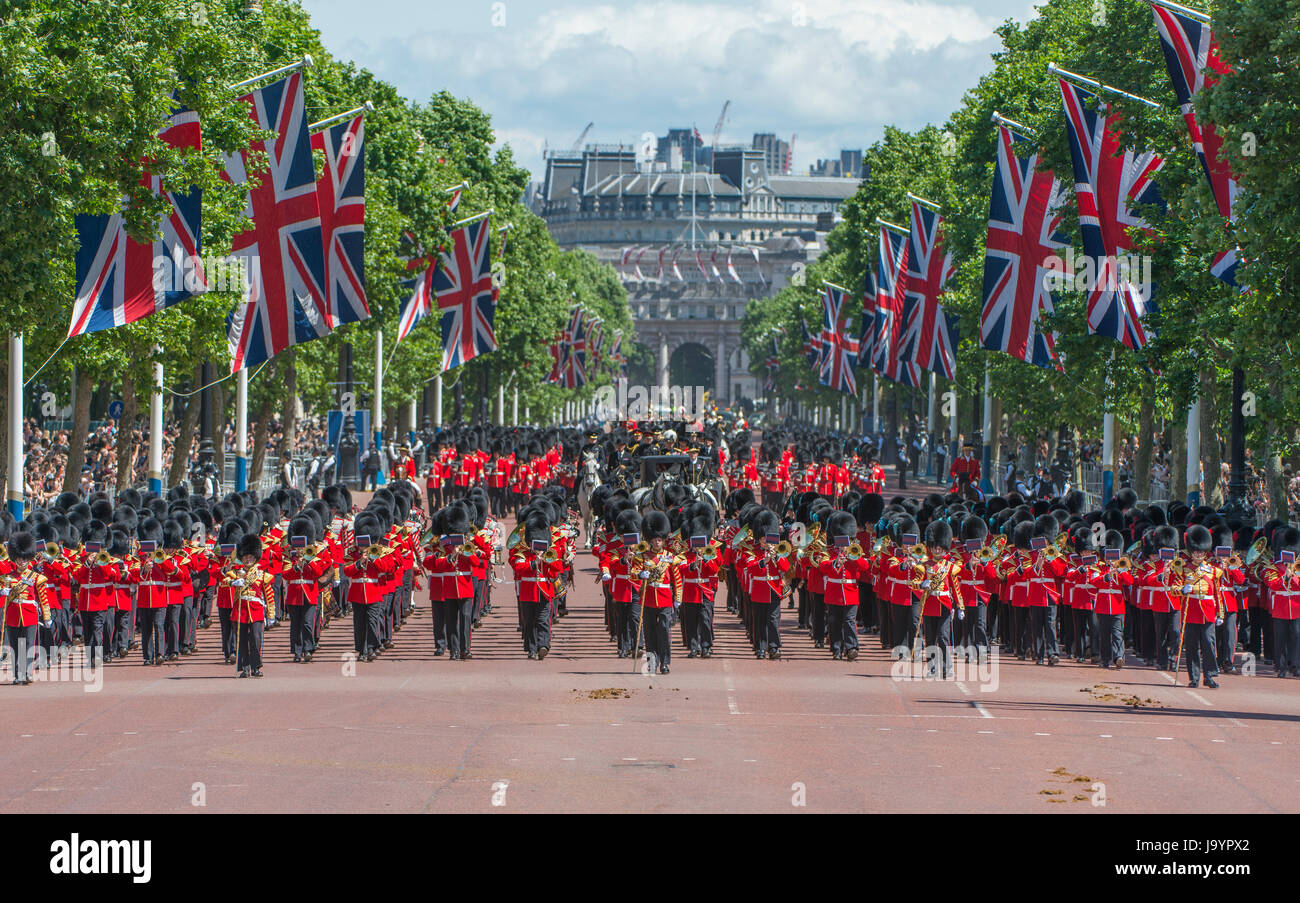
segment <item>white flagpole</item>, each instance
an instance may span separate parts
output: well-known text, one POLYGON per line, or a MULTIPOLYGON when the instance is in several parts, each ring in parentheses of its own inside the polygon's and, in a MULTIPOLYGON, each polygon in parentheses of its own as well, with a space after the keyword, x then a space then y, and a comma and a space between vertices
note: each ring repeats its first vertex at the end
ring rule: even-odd
POLYGON ((872 433, 879 433, 879 401, 880 397, 879 386, 879 378, 878 374, 873 374, 873 397, 872 408, 873 412, 872 433))
POLYGON ((930 375, 927 419, 928 447, 928 458, 926 464, 926 472, 928 477, 935 477, 935 452, 937 448, 938 437, 936 433, 937 421, 937 374, 931 370, 930 375))
POLYGON ((990 377, 987 358, 986 357, 984 372, 983 405, 981 466, 982 477, 980 489, 987 494, 992 494, 993 488, 990 470, 992 462, 991 457, 992 442, 997 440, 993 435, 991 395, 990 390, 990 377))
POLYGON ((496 411, 496 416, 495 421, 498 426, 504 425, 504 411, 505 407, 504 396, 504 384, 499 382, 498 387, 496 411))
MULTIPOLYGON (((1199 397, 1188 407, 1187 418, 1187 441, 1185 474, 1186 500, 1188 505, 1194 507, 1200 505, 1200 467, 1201 441, 1199 424, 1200 414, 1200 401, 1199 397)), ((1140 438, 1141 443, 1150 441, 1150 437, 1145 435, 1140 438)), ((1169 495, 1170 502, 1176 497, 1172 490, 1169 495)))
POLYGON ((433 378, 434 385, 433 396, 433 403, 432 424, 435 429, 440 428, 443 422, 442 411, 442 374, 440 373, 433 378))
MULTIPOLYGON (((162 474, 163 393, 164 368, 161 362, 154 364, 154 376, 151 394, 149 445, 147 463, 147 473, 149 490, 161 496, 163 487, 162 474)), ((179 448, 176 453, 181 454, 179 448)))
POLYGON ((241 368, 237 374, 236 409, 235 482, 235 491, 241 492, 247 489, 248 463, 247 450, 248 404, 248 373, 246 368, 241 368))
POLYGON ((519 391, 517 385, 513 390, 511 410, 511 426, 518 426, 519 406, 519 391))
MULTIPOLYGON (((377 328, 375 338, 375 358, 374 399, 372 415, 372 422, 375 445, 377 450, 382 448, 383 430, 383 385, 382 330, 377 328)), ((379 483, 382 482, 383 476, 381 467, 379 483)))
POLYGON ((16 520, 21 521, 24 515, 25 472, 23 447, 24 441, 23 420, 23 363, 24 341, 22 332, 10 335, 9 350, 8 410, 8 439, 7 504, 10 512, 16 520))

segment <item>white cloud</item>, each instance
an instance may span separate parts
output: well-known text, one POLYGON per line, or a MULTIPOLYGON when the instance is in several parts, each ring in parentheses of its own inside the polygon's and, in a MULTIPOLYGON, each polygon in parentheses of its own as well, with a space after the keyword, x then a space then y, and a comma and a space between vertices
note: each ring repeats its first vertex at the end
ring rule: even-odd
POLYGON ((492 115, 500 139, 510 142, 519 161, 541 176, 541 142, 566 148, 589 119, 597 123, 588 141, 619 142, 693 123, 708 140, 723 100, 733 101, 723 141, 747 142, 754 131, 797 132, 796 167, 803 169, 819 156, 837 156, 840 147, 864 148, 891 123, 910 128, 945 120, 964 92, 991 66, 988 54, 997 48, 993 29, 1004 16, 1025 17, 1025 0, 784 0, 634 0, 590 4, 569 0, 560 4, 507 0, 507 28, 491 28, 486 9, 462 5, 442 22, 443 32, 413 32, 425 4, 378 0, 361 24, 331 0, 307 0, 306 5, 331 49, 393 82, 406 95, 420 100, 443 88, 474 100, 492 115))

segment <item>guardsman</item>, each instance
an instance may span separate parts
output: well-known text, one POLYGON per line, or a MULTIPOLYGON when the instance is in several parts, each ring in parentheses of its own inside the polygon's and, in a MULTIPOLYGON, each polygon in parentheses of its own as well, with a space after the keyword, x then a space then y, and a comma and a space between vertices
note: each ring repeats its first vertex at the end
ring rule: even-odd
POLYGON ((718 575, 721 565, 721 556, 717 545, 711 540, 715 527, 712 516, 704 515, 684 521, 682 534, 688 537, 688 544, 680 571, 682 582, 681 618, 689 658, 708 658, 712 656, 713 634, 713 606, 718 584, 718 575))
POLYGON ((1263 569, 1262 576, 1268 587, 1273 629, 1274 674, 1279 677, 1300 677, 1300 570, 1295 559, 1300 552, 1300 530, 1287 526, 1274 531, 1274 539, 1279 561, 1263 569))
POLYGON ((617 536, 608 546, 606 563, 602 570, 602 581, 608 581, 614 605, 614 617, 619 657, 640 656, 640 646, 637 642, 639 626, 639 608, 633 604, 634 581, 630 569, 633 548, 641 541, 642 520, 640 514, 634 509, 627 509, 617 515, 614 525, 617 536))
POLYGON ((959 644, 968 651, 973 648, 979 660, 984 661, 989 657, 990 645, 987 629, 987 611, 992 592, 996 592, 997 576, 990 550, 985 547, 989 529, 983 519, 975 515, 968 515, 961 523, 962 548, 957 556, 961 566, 959 577, 962 598, 966 607, 962 623, 962 636, 959 644))
POLYGON ((474 593, 473 568, 483 552, 470 540, 471 521, 463 505, 453 504, 442 510, 439 521, 441 529, 445 530, 438 539, 438 545, 427 550, 424 565, 432 580, 439 583, 437 604, 441 606, 451 660, 467 660, 472 658, 471 643, 474 593))
POLYGON ((885 576, 888 596, 891 606, 891 635, 893 642, 891 658, 912 659, 915 655, 915 643, 921 616, 921 607, 911 588, 912 582, 917 574, 916 568, 923 566, 924 558, 916 547, 919 543, 918 525, 914 519, 904 516, 893 525, 900 542, 882 553, 885 557, 881 570, 885 576))
POLYGON ((348 602, 353 610, 354 646, 359 660, 369 662, 379 655, 381 606, 384 591, 383 584, 391 575, 395 566, 390 550, 378 543, 382 535, 379 522, 371 515, 358 515, 354 523, 354 541, 345 558, 343 572, 348 579, 348 602))
POLYGON ((957 490, 960 484, 959 475, 965 474, 970 485, 978 486, 981 473, 979 460, 975 456, 974 443, 967 441, 962 444, 962 453, 952 463, 948 471, 952 481, 951 488, 957 490))
POLYGON ((755 547, 740 556, 739 565, 746 573, 748 579, 747 600, 752 613, 752 631, 756 658, 781 659, 780 623, 780 605, 786 576, 791 568, 790 555, 778 555, 776 549, 779 539, 779 520, 771 510, 761 509, 750 521, 755 547))
POLYGON ((162 551, 163 528, 160 522, 151 517, 141 521, 138 530, 139 539, 136 563, 128 571, 128 580, 137 586, 137 624, 140 637, 144 665, 162 665, 164 658, 164 637, 167 602, 167 580, 176 572, 175 562, 162 551))
POLYGON ((543 660, 549 652, 551 641, 551 613, 555 582, 564 569, 564 563, 552 546, 549 526, 543 518, 530 517, 524 524, 521 539, 510 552, 509 562, 516 580, 518 597, 525 609, 524 646, 529 660, 543 660))
POLYGON ((328 581, 333 565, 330 549, 318 537, 316 521, 301 515, 291 520, 288 529, 288 549, 284 557, 284 568, 282 572, 286 585, 285 604, 289 616, 290 646, 294 662, 310 662, 316 649, 318 610, 323 579, 328 581))
POLYGON ((1028 585, 1027 604, 1029 615, 1030 646, 1038 664, 1047 663, 1054 666, 1059 663, 1059 651, 1057 635, 1057 615, 1061 597, 1061 582, 1068 568, 1067 560, 1054 543, 1058 536, 1059 522, 1049 514, 1043 514, 1034 521, 1034 533, 1031 543, 1031 563, 1027 581, 1028 585))
POLYGON ((232 610, 232 619, 238 632, 236 644, 236 667, 238 678, 262 677, 262 650, 265 622, 275 617, 273 577, 260 566, 264 546, 259 535, 245 535, 239 541, 237 550, 240 566, 227 578, 236 595, 232 610))
POLYGON ((827 535, 830 545, 817 566, 825 580, 825 598, 830 646, 833 660, 854 660, 858 657, 857 610, 859 602, 859 580, 868 574, 869 561, 860 549, 850 555, 850 545, 856 541, 857 525, 854 516, 844 511, 836 511, 827 518, 827 535))
POLYGON ((50 602, 51 588, 48 580, 36 566, 37 540, 31 533, 18 532, 9 539, 7 549, 9 561, 4 563, 9 573, 0 574, 0 592, 4 605, 4 639, 14 676, 11 682, 15 685, 31 685, 37 642, 37 626, 44 626, 48 629, 52 623, 50 602))
POLYGON ((1208 561, 1207 557, 1213 548, 1213 539, 1209 530, 1199 523, 1189 526, 1184 537, 1184 546, 1189 560, 1182 571, 1182 583, 1178 590, 1182 598, 1185 619, 1183 640, 1190 687, 1198 687, 1202 681, 1207 688, 1217 688, 1218 662, 1215 646, 1215 627, 1223 618, 1223 605, 1219 589, 1222 578, 1222 569, 1208 561))
POLYGON ((1173 573, 1172 562, 1177 558, 1178 534, 1174 527, 1164 525, 1153 528, 1151 543, 1156 557, 1148 566, 1138 582, 1150 589, 1151 608, 1154 614, 1156 636, 1157 664, 1161 670, 1169 670, 1179 645, 1181 629, 1181 596, 1174 584, 1178 582, 1173 573))
MULTIPOLYGON (((1215 547, 1215 558, 1223 573, 1219 591, 1224 604, 1224 624, 1216 628, 1216 646, 1219 658, 1221 673, 1241 673, 1235 662, 1235 653, 1237 642, 1238 610, 1244 608, 1244 597, 1245 569, 1240 557, 1234 559, 1233 536, 1231 529, 1226 524, 1215 527, 1212 531, 1215 547)), ((1243 530, 1242 555, 1249 544, 1249 538, 1243 530)))
POLYGON ((944 521, 934 521, 927 526, 925 542, 928 557, 923 567, 925 572, 919 581, 913 583, 913 591, 919 594, 925 630, 925 644, 928 651, 937 647, 938 661, 931 664, 930 670, 941 674, 942 679, 947 680, 952 674, 953 665, 951 645, 953 616, 960 620, 964 618, 965 605, 961 592, 959 576, 960 565, 950 554, 953 539, 951 527, 944 521))
POLYGON ((643 540, 649 544, 649 550, 637 556, 631 567, 634 577, 639 581, 641 614, 647 654, 651 670, 657 667, 660 674, 668 674, 671 656, 670 620, 673 607, 681 602, 682 586, 679 568, 681 561, 666 548, 670 527, 667 514, 653 510, 645 514, 642 525, 643 540))
POLYGON ((1126 611, 1125 587, 1132 587, 1134 583, 1133 563, 1123 560, 1124 539, 1122 533, 1110 529, 1105 535, 1101 558, 1095 564, 1085 565, 1088 581, 1095 590, 1094 610, 1096 615, 1098 644, 1101 667, 1122 669, 1124 665, 1124 626, 1126 611))
POLYGON ((182 549, 184 542, 181 526, 176 520, 170 518, 163 523, 163 552, 170 567, 163 578, 166 598, 164 621, 164 661, 173 661, 179 659, 181 639, 181 611, 185 601, 184 588, 190 581, 190 573, 185 561, 182 549))
POLYGON ((87 546, 84 555, 84 562, 74 564, 70 574, 79 587, 78 607, 83 625, 84 651, 87 661, 96 666, 106 660, 111 654, 104 641, 106 631, 105 622, 110 613, 115 614, 116 585, 121 576, 121 565, 108 554, 99 541, 87 546))

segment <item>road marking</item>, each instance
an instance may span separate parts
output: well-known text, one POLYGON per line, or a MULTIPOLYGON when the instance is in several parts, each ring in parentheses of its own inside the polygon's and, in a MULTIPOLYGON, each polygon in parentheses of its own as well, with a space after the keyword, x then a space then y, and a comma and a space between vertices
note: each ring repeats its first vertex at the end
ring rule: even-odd
POLYGON ((1222 743, 1226 742, 1225 740, 1221 739, 1212 739, 1211 742, 1216 743, 1222 743))
POLYGON ((1282 745, 1282 741, 1270 741, 1272 746, 1273 745, 1282 745))
POLYGON ((747 763, 755 763, 759 760, 753 759, 744 759, 743 761, 747 763))
POLYGON ((126 735, 133 735, 139 733, 136 731, 124 731, 123 733, 126 735))
POLYGON ((1206 699, 1199 694, 1193 691, 1189 691, 1188 695, 1205 705, 1212 707, 1212 704, 1206 699))
POLYGON ((566 723, 565 723, 560 723, 555 726, 560 727, 566 727, 570 725, 566 723))
POLYGON ((996 732, 989 730, 981 730, 976 733, 983 734, 993 734, 996 732))
POLYGON ((964 695, 969 696, 971 695, 971 691, 961 682, 957 682, 956 685, 958 688, 964 695))
POLYGON ((1106 734, 1105 734, 1098 735, 1102 738, 1112 738, 1113 735, 1106 734))
POLYGON ((562 757, 563 762, 564 761, 576 761, 575 757, 562 757))
POLYGON ((1048 736, 1052 735, 1050 733, 1040 732, 1035 732, 1036 737, 1037 736, 1048 736))
POLYGON ((685 757, 684 756, 683 761, 696 761, 696 757, 685 757))
POLYGON ((734 682, 731 672, 732 670, 730 661, 724 661, 724 672, 729 714, 734 716, 742 714, 736 701, 734 682))
POLYGON ((26 738, 30 738, 34 735, 30 734, 22 734, 21 737, 26 738))
POLYGON ((1156 737, 1157 740, 1170 741, 1174 738, 1171 737, 1156 737))
POLYGON ((978 702, 973 702, 972 705, 984 718, 993 719, 995 716, 980 703, 978 702))
POLYGON ((936 730, 938 729, 927 729, 927 731, 925 732, 934 733, 939 732, 936 730))
POLYGON ((1164 671, 1158 672, 1165 678, 1173 685, 1176 686, 1177 684, 1177 678, 1164 671))
POLYGON ((1243 728, 1249 727, 1248 725, 1240 720, 1236 718, 1230 718, 1229 720, 1236 726, 1243 728))
POLYGON ((893 729, 886 727, 885 727, 881 727, 877 730, 884 731, 889 731, 893 729))
POLYGON ((636 761, 639 760, 635 757, 623 757, 623 761, 636 761))

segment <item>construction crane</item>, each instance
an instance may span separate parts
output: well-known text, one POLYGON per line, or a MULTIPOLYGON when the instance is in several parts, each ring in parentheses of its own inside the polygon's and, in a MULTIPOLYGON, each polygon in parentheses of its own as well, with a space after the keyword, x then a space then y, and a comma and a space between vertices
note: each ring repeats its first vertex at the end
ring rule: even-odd
POLYGON ((728 99, 723 106, 714 129, 711 146, 715 155, 719 144, 722 129, 724 125, 731 100, 728 99))
POLYGON ((792 172, 793 160, 795 144, 797 139, 797 133, 793 133, 787 149, 786 157, 784 163, 783 174, 789 174, 792 172))
POLYGON ((571 151, 575 153, 581 150, 582 145, 587 136, 594 126, 594 122, 589 122, 572 146, 571 151))

